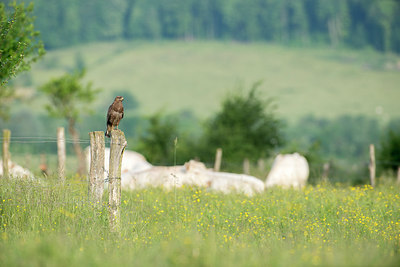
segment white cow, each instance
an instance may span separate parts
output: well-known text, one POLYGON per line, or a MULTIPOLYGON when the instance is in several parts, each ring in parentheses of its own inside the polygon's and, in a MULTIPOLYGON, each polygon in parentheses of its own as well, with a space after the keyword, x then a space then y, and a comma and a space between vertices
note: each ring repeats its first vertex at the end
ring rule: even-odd
POLYGON ((182 166, 156 166, 140 172, 128 172, 126 176, 122 175, 122 188, 129 189, 137 189, 149 187, 162 187, 168 190, 176 187, 180 187, 184 185, 199 186, 207 186, 209 179, 203 172, 206 168, 204 164, 195 161, 191 161, 182 166))
POLYGON ((217 172, 209 171, 206 173, 210 179, 210 189, 226 193, 232 192, 243 193, 251 197, 254 193, 260 193, 264 191, 264 184, 262 181, 255 177, 249 175, 221 172, 217 172))
POLYGON ((304 157, 297 153, 292 154, 285 154, 283 155, 279 154, 275 159, 273 163, 272 168, 267 177, 265 184, 266 187, 279 186, 286 188, 291 187, 300 188, 306 185, 307 180, 309 175, 309 166, 307 161, 304 157))
POLYGON ((255 193, 261 193, 264 189, 264 183, 260 180, 252 176, 240 174, 217 172, 207 169, 203 163, 192 160, 182 166, 164 167, 153 167, 142 172, 128 173, 122 177, 122 188, 129 189, 137 189, 149 187, 162 187, 169 190, 175 187, 180 187, 184 185, 192 186, 207 187, 211 190, 226 193, 233 192, 243 193, 251 196, 255 193))
MULTIPOLYGON (((10 176, 16 178, 26 178, 33 179, 34 177, 34 175, 27 169, 26 169, 19 165, 11 161, 9 161, 8 164, 10 176)), ((3 162, 4 161, 0 160, 0 176, 4 175, 3 174, 3 162)))
MULTIPOLYGON (((121 172, 121 188, 130 190, 139 189, 150 187, 162 187, 169 190, 175 187, 182 187, 183 185, 204 187, 216 191, 228 193, 233 191, 250 195, 264 191, 264 183, 258 179, 252 176, 240 174, 217 172, 207 169, 203 163, 192 160, 181 166, 154 166, 147 162, 145 158, 140 154, 133 151, 125 150, 122 161, 121 172)), ((109 163, 109 157, 110 151, 108 147, 105 150, 105 178, 108 177, 109 163)), ((87 157, 86 155, 88 169, 90 162, 90 157, 89 148, 86 148, 87 157)))
MULTIPOLYGON (((122 161, 121 165, 121 169, 122 177, 124 173, 133 172, 138 172, 149 169, 153 166, 148 162, 147 161, 144 156, 139 153, 135 152, 136 151, 125 150, 124 152, 122 161)), ((105 171, 105 177, 108 177, 109 167, 110 148, 105 148, 105 168, 104 173, 105 171)), ((90 147, 87 147, 85 150, 86 155, 87 167, 88 172, 89 172, 90 164, 90 147)))

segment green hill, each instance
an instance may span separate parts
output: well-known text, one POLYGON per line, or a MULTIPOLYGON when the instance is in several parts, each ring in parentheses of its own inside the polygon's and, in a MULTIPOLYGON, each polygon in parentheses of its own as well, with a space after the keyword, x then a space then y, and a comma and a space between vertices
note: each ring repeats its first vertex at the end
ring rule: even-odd
MULTIPOLYGON (((111 101, 115 92, 128 91, 139 101, 139 107, 135 111, 142 115, 151 114, 162 109, 167 113, 189 110, 201 118, 205 118, 219 109, 220 103, 227 93, 241 85, 247 89, 256 81, 262 80, 261 90, 266 97, 274 97, 280 117, 293 121, 307 114, 330 118, 345 114, 360 114, 372 117, 380 116, 385 119, 400 116, 399 102, 400 96, 400 57, 392 55, 385 55, 370 51, 338 50, 326 48, 310 48, 286 47, 262 43, 249 44, 230 42, 195 42, 173 41, 169 42, 124 42, 96 43, 48 52, 42 61, 33 66, 32 71, 16 80, 15 85, 27 79, 35 88, 52 78, 72 70, 77 66, 85 66, 87 70, 87 80, 93 81, 94 86, 104 88, 96 103, 97 108, 105 108, 111 101)), ((43 100, 36 100, 30 104, 39 110, 43 100)), ((124 103, 129 108, 130 102, 124 103)))

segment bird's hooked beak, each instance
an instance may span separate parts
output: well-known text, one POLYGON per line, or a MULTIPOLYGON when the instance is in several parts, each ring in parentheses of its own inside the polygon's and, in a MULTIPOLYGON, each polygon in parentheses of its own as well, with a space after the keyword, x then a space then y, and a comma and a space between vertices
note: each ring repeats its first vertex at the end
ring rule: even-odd
POLYGON ((121 97, 121 101, 125 100, 123 99, 125 98, 121 97))

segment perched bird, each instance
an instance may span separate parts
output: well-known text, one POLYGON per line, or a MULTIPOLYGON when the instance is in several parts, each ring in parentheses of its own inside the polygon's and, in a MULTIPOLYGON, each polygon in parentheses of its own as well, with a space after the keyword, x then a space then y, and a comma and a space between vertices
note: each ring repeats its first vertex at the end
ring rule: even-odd
POLYGON ((113 130, 117 126, 117 130, 121 119, 123 118, 124 114, 124 110, 122 102, 125 99, 121 96, 117 96, 114 101, 109 107, 107 115, 107 129, 105 135, 105 136, 110 137, 112 129, 113 130))

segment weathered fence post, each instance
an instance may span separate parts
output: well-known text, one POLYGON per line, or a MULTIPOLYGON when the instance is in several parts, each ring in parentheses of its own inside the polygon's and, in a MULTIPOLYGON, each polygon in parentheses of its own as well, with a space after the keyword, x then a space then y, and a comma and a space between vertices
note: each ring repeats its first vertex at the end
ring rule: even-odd
POLYGON ((104 132, 102 131, 89 132, 90 140, 90 165, 88 191, 90 200, 94 203, 100 205, 102 201, 102 198, 104 190, 104 175, 105 153, 105 149, 104 132))
POLYGON ((120 215, 121 193, 121 166, 123 155, 124 150, 127 144, 124 134, 121 130, 113 130, 111 133, 110 154, 109 167, 109 217, 110 226, 112 231, 119 231, 120 227, 120 215))
POLYGON ((369 168, 370 176, 370 182, 372 187, 375 187, 375 176, 376 172, 375 157, 375 148, 373 144, 371 144, 369 148, 370 156, 369 168))
POLYGON ((328 162, 326 163, 324 163, 323 166, 323 171, 322 178, 323 182, 328 182, 329 173, 330 169, 330 163, 328 162))
POLYGON ((243 162, 243 173, 245 174, 249 174, 250 172, 250 164, 249 159, 245 158, 243 162))
POLYGON ((397 172, 397 184, 399 184, 400 186, 400 167, 399 165, 397 172))
POLYGON ((10 130, 6 129, 4 129, 3 132, 3 152, 2 156, 3 168, 3 177, 5 178, 9 178, 9 163, 10 159, 9 146, 11 134, 10 130))
POLYGON ((217 148, 216 152, 216 156, 215 160, 214 169, 215 172, 219 172, 220 171, 222 156, 222 148, 217 148))
POLYGON ((57 127, 57 146, 58 166, 58 174, 59 180, 64 181, 65 181, 65 172, 66 152, 66 147, 65 136, 65 132, 63 127, 59 127, 58 129, 57 127))
POLYGON ((260 173, 264 171, 265 169, 265 160, 261 158, 259 159, 258 159, 257 163, 257 167, 260 173))

